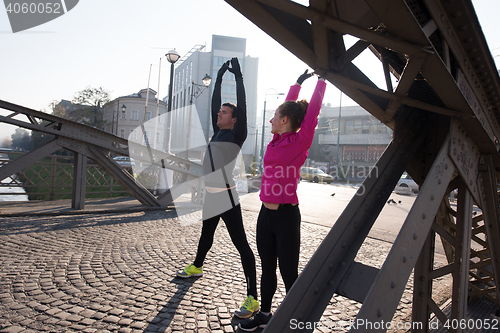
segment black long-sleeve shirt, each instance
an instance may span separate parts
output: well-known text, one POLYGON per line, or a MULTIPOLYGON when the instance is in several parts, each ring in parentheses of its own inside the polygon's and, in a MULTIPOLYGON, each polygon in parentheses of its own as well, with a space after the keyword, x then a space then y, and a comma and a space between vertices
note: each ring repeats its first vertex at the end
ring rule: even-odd
POLYGON ((243 79, 240 75, 236 80, 237 105, 236 110, 236 122, 233 129, 220 129, 217 125, 217 120, 221 105, 221 91, 222 77, 217 79, 214 88, 212 99, 211 115, 214 134, 211 139, 206 152, 203 162, 203 171, 206 186, 224 188, 228 186, 233 187, 235 183, 233 175, 233 171, 236 159, 247 136, 247 120, 246 97, 243 79), (223 167, 225 175, 215 172, 223 167))

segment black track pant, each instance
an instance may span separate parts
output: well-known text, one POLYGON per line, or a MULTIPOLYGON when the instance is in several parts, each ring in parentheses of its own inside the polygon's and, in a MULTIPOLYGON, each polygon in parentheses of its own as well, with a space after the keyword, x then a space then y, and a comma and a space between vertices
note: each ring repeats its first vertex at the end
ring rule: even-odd
POLYGON ((244 229, 241 211, 241 207, 239 204, 227 211, 226 211, 219 215, 204 220, 196 258, 194 264, 197 268, 202 266, 208 252, 212 246, 215 232, 220 219, 221 217, 224 222, 233 243, 237 249, 240 255, 247 284, 247 295, 252 295, 257 300, 256 272, 254 255, 248 243, 244 229))
POLYGON ((261 310, 264 312, 270 312, 273 297, 277 287, 277 278, 276 273, 277 261, 279 261, 279 267, 285 286, 287 292, 289 291, 298 276, 298 267, 300 247, 300 231, 301 217, 298 205, 280 205, 279 210, 269 210, 262 205, 257 222, 257 246, 262 266, 261 289, 261 310))

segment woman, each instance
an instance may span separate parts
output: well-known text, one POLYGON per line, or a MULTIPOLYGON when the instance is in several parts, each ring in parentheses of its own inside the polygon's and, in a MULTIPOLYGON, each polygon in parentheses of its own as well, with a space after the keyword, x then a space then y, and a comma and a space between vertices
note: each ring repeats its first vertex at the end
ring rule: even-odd
POLYGON ((326 84, 320 77, 310 102, 303 100, 296 102, 303 81, 313 75, 306 70, 298 79, 296 84, 291 86, 285 102, 279 106, 271 120, 273 139, 268 145, 264 158, 264 169, 260 197, 262 205, 257 222, 257 246, 262 266, 261 289, 261 311, 250 318, 238 324, 241 330, 248 331, 253 331, 259 327, 265 327, 271 317, 271 309, 272 299, 277 287, 276 265, 278 259, 280 272, 288 292, 297 278, 300 247, 300 228, 301 218, 296 191, 300 175, 300 170, 308 155, 308 150, 312 143, 324 95, 326 84))

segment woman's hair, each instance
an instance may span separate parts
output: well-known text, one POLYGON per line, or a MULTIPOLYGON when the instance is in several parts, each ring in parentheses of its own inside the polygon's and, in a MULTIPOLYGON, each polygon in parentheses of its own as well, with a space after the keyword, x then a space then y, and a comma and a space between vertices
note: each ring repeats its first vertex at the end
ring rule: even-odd
POLYGON ((279 106, 279 112, 281 117, 287 116, 289 120, 293 131, 297 131, 301 126, 301 124, 306 114, 308 103, 305 99, 298 101, 287 101, 279 106))

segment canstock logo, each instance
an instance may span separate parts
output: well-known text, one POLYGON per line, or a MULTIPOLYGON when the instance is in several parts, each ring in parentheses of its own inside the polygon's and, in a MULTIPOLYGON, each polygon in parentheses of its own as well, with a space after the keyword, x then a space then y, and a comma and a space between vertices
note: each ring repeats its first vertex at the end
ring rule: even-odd
POLYGON ((5 6, 13 33, 19 32, 25 30, 38 26, 57 18, 65 14, 76 6, 79 0, 50 0, 46 1, 42 0, 4 0, 5 6))

